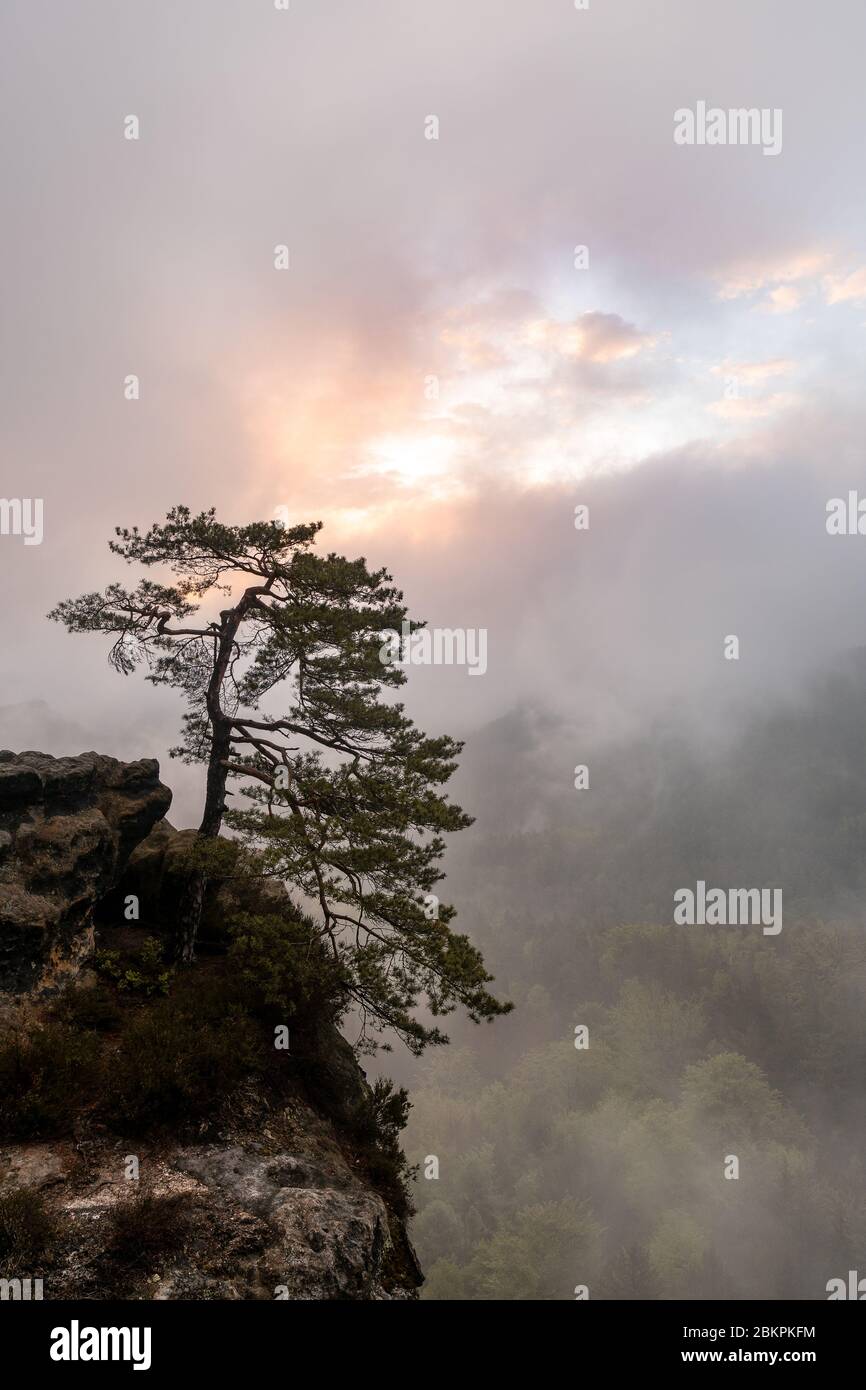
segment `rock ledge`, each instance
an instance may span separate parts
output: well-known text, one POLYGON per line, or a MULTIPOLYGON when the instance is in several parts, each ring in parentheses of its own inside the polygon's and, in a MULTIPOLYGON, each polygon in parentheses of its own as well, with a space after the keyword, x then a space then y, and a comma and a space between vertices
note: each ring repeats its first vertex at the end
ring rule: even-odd
POLYGON ((93 905, 115 885, 133 849, 163 816, 171 804, 171 792, 159 780, 159 764, 150 758, 127 763, 93 752, 59 759, 34 750, 16 754, 7 750, 0 751, 0 993, 19 995, 46 993, 75 976, 93 947, 93 905))

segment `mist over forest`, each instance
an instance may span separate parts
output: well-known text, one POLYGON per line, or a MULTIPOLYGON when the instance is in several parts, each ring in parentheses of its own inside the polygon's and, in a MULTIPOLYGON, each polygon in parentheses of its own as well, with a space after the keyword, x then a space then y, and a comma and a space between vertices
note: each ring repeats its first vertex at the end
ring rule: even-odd
POLYGON ((601 1298, 822 1298, 828 1280, 854 1267, 866 1234, 863 1167, 866 962, 863 897, 866 868, 866 653, 859 649, 819 679, 800 701, 755 713, 710 750, 663 716, 641 734, 595 753, 587 791, 570 787, 559 720, 526 706, 488 726, 466 754, 463 781, 479 822, 450 855, 448 884, 515 1013, 489 1030, 454 1021, 451 1047, 395 1070, 409 1084, 413 1102, 406 1151, 418 1165, 416 1241, 428 1271, 427 1298, 570 1298, 579 1283, 601 1298), (784 924, 779 936, 763 935, 760 925, 673 925, 673 891, 702 879, 709 885, 784 886, 784 924), (723 1181, 723 1162, 731 1153, 739 1157, 739 1181, 723 1181), (588 1026, 589 1047, 575 1050, 575 1026, 588 1026), (438 1180, 425 1180, 425 1159, 439 1157, 438 1180))

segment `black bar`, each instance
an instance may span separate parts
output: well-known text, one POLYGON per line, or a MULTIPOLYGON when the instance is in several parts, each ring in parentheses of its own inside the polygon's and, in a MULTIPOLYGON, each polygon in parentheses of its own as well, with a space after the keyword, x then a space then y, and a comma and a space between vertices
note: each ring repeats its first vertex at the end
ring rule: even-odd
MULTIPOLYGON (((593 1364, 612 1374, 637 1370, 649 1374, 714 1365, 721 1368, 803 1366, 823 1374, 857 1374, 865 1325, 860 1313, 832 1302, 581 1302, 561 1311, 547 1304, 461 1303, 431 1306, 410 1302, 368 1304, 361 1314, 345 1306, 316 1302, 47 1302, 0 1303, 0 1331, 6 1367, 13 1357, 22 1370, 91 1377, 96 1373, 133 1374, 133 1356, 141 1363, 140 1375, 184 1372, 255 1377, 299 1365, 301 1355, 319 1360, 320 1372, 334 1373, 343 1359, 357 1373, 360 1345, 369 1347, 369 1374, 406 1381, 426 1364, 421 1338, 434 1336, 436 1345, 458 1347, 452 1338, 461 1337, 463 1366, 521 1348, 542 1369, 549 1364, 551 1350, 566 1351, 576 1374, 593 1364), (96 1344, 88 1329, 128 1329, 130 1338, 117 1337, 118 1352, 128 1352, 127 1360, 54 1360, 50 1349, 86 1351, 95 1344, 110 1357, 115 1345, 110 1335, 96 1344), (392 1359, 403 1337, 410 1339, 404 1358, 392 1359)), ((439 1373, 450 1374, 446 1356, 439 1373)))

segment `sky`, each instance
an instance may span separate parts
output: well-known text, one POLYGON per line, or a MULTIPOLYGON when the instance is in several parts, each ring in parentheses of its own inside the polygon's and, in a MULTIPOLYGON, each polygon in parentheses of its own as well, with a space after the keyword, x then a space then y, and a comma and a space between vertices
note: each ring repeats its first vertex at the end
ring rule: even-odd
MULTIPOLYGON (((866 245, 862 183, 862 59, 866 12, 858 0, 735 0, 727 4, 594 0, 582 11, 569 0, 291 0, 287 11, 266 0, 85 0, 62 8, 7 0, 0 21, 0 144, 4 174, 0 396, 4 497, 44 499, 43 543, 2 535, 4 673, 0 743, 164 758, 180 720, 173 696, 112 673, 101 638, 70 637, 44 617, 57 600, 127 577, 106 547, 116 525, 147 525, 179 502, 235 522, 277 517, 324 521, 323 545, 390 567, 415 612, 434 624, 488 629, 488 671, 482 680, 448 668, 413 669, 406 704, 421 719, 469 732, 521 702, 549 703, 609 736, 678 701, 692 719, 760 697, 789 698, 806 675, 866 640, 860 597, 866 538, 826 534, 826 501, 865 486, 862 376, 866 327, 866 245), (676 145, 674 112, 699 104, 781 111, 781 149, 769 157, 759 145, 676 145), (723 638, 740 635, 740 662, 723 661, 723 638), (589 530, 574 530, 574 506, 589 506, 589 530), (139 399, 124 397, 129 374, 139 377, 139 399)), ((195 821, 195 774, 164 765, 182 824, 195 821)))

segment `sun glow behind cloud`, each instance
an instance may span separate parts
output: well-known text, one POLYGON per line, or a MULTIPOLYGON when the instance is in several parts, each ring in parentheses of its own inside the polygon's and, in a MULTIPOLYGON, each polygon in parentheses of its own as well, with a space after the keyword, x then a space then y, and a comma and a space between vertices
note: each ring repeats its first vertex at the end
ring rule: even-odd
POLYGON ((615 311, 616 289, 605 292, 612 304, 556 316, 535 292, 475 287, 452 305, 420 309, 385 359, 372 352, 362 336, 343 331, 315 361, 296 362, 277 384, 265 369, 250 391, 248 415, 263 473, 257 491, 297 511, 326 516, 336 531, 373 532, 402 524, 413 526, 434 506, 439 525, 449 509, 495 485, 521 492, 637 467, 644 461, 698 442, 721 445, 766 429, 799 406, 821 337, 852 326, 859 307, 861 273, 828 252, 813 250, 761 265, 735 264, 705 277, 692 293, 687 311, 636 322, 615 311), (723 347, 746 342, 750 351, 733 355, 723 347))
POLYGON ((458 483, 462 456, 458 439, 436 432, 434 422, 423 433, 424 425, 419 425, 418 431, 380 436, 369 442, 366 459, 351 470, 351 475, 358 477, 377 475, 390 479, 400 487, 414 487, 422 484, 437 496, 447 495, 458 483))

